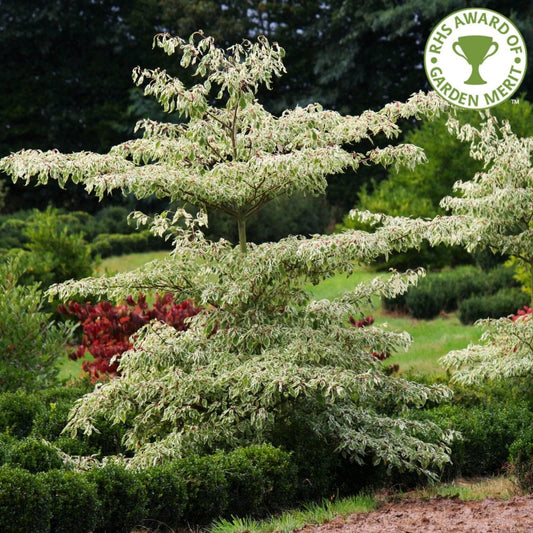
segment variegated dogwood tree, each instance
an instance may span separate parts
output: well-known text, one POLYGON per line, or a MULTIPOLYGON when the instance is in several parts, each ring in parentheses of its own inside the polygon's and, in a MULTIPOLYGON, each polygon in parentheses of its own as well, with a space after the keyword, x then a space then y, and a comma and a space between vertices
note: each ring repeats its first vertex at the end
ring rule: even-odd
MULTIPOLYGON (((506 121, 501 124, 486 110, 484 120, 479 128, 466 124, 461 125, 457 119, 450 117, 448 121, 449 131, 463 141, 470 142, 470 156, 483 162, 485 168, 470 180, 457 181, 454 188, 458 195, 444 198, 440 204, 451 214, 430 220, 403 218, 354 211, 352 215, 364 221, 380 225, 382 231, 386 230, 425 236, 430 244, 462 245, 470 252, 487 249, 514 257, 528 274, 533 306, 533 171, 530 164, 533 147, 533 137, 521 138, 514 134, 506 121)), ((446 368, 455 370, 454 380, 464 383, 474 383, 489 379, 524 376, 531 376, 533 372, 533 323, 531 312, 521 312, 517 315, 497 320, 482 320, 477 323, 485 328, 480 345, 472 345, 465 349, 451 352, 441 360, 446 368)))
MULTIPOLYGON (((529 273, 529 290, 533 307, 533 171, 531 164, 533 149, 533 137, 520 138, 513 133, 508 123, 499 124, 489 113, 480 128, 460 124, 452 118, 448 123, 449 129, 460 139, 471 143, 471 156, 484 162, 485 170, 476 174, 471 181, 458 181, 454 187, 461 195, 443 198, 441 205, 451 211, 452 215, 463 217, 465 224, 460 237, 469 250, 487 247, 494 251, 513 256, 522 266, 524 272, 529 273)), ((472 345, 465 349, 451 352, 441 360, 446 368, 455 369, 454 380, 465 383, 473 383, 488 379, 515 377, 531 377, 533 373, 533 316, 530 309, 507 318, 480 321, 479 325, 485 328, 481 345, 472 345)))
POLYGON ((130 464, 140 466, 187 454, 268 441, 277 430, 295 417, 313 434, 355 461, 371 460, 428 474, 448 460, 447 434, 431 424, 402 417, 403 410, 448 398, 448 389, 438 386, 429 387, 387 374, 374 353, 396 352, 409 346, 410 335, 372 326, 357 329, 348 324, 349 316, 357 316, 374 295, 392 296, 416 282, 419 272, 397 274, 362 285, 336 299, 315 301, 307 287, 340 272, 349 274, 359 265, 418 244, 423 236, 386 226, 372 233, 354 231, 306 238, 293 236, 257 246, 246 241, 246 220, 266 203, 296 191, 320 195, 327 187, 326 176, 364 165, 414 165, 424 158, 420 150, 410 145, 390 145, 358 153, 356 144, 379 135, 390 139, 399 135, 398 119, 432 117, 447 107, 435 94, 416 94, 404 103, 392 103, 377 112, 368 111, 358 116, 344 116, 316 105, 288 110, 278 117, 267 112, 256 99, 257 90, 284 72, 282 49, 262 38, 225 49, 217 48, 212 39, 197 33, 188 40, 159 34, 153 42, 169 54, 179 54, 181 65, 192 69, 199 82, 190 88, 163 70, 134 69, 134 79, 169 112, 178 111, 183 123, 139 122, 143 137, 113 147, 108 154, 22 151, 1 160, 1 168, 17 180, 45 184, 51 179, 80 183, 100 196, 118 189, 142 199, 152 195, 197 205, 199 212, 195 217, 183 210, 150 217, 138 212, 131 215, 140 224, 148 224, 154 233, 173 240, 173 250, 167 259, 153 261, 133 272, 64 283, 50 288, 49 294, 65 299, 100 294, 116 300, 139 291, 171 292, 178 301, 191 299, 204 310, 193 318, 186 333, 157 322, 145 328, 120 363, 121 377, 99 385, 75 406, 69 426, 74 431, 92 432, 95 417, 102 416, 127 427, 125 444, 135 453, 130 464), (234 217, 239 229, 238 247, 224 240, 211 242, 203 235, 204 208, 219 209, 234 217))

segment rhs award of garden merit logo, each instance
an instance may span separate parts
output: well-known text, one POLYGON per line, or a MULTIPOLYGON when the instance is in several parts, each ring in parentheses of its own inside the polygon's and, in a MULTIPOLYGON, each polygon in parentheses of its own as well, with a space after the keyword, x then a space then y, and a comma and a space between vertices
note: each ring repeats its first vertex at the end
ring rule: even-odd
POLYGON ((424 56, 424 65, 430 84, 439 95, 449 102, 463 108, 476 109, 490 108, 511 97, 518 89, 525 75, 527 60, 527 54, 525 42, 520 32, 509 19, 497 12, 483 8, 469 8, 454 12, 439 22, 430 35, 426 44, 424 56))

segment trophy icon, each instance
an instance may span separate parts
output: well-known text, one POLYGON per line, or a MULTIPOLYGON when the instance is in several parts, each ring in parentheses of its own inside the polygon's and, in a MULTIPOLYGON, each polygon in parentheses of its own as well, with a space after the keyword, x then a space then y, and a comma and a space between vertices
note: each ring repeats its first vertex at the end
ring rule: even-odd
POLYGON ((493 55, 497 52, 499 47, 497 42, 493 41, 490 36, 477 35, 461 36, 453 43, 452 48, 455 53, 466 60, 472 66, 472 72, 469 78, 463 83, 471 85, 480 85, 488 83, 480 76, 479 68, 484 61, 489 57, 493 55), (489 50, 493 47, 492 51, 489 50))

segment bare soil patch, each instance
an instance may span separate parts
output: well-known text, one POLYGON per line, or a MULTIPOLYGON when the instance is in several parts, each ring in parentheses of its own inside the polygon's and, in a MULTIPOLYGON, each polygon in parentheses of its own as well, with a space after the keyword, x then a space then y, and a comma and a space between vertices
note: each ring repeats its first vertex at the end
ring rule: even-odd
POLYGON ((345 518, 339 518, 319 526, 307 526, 300 530, 303 533, 412 533, 435 533, 439 532, 454 533, 533 533, 533 495, 516 496, 508 500, 488 499, 473 501, 465 501, 455 497, 450 498, 440 497, 429 499, 412 498, 399 501, 384 502, 377 510, 369 513, 352 515, 345 518))

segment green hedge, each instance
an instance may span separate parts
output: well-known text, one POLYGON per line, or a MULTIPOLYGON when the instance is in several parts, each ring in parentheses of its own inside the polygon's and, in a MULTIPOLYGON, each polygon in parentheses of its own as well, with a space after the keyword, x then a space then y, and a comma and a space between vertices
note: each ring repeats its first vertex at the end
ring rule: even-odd
POLYGON ((479 319, 488 318, 498 318, 507 316, 515 313, 525 305, 529 304, 529 296, 519 288, 513 288, 509 289, 503 289, 491 295, 474 296, 463 301, 459 305, 459 319, 464 324, 470 324, 479 319))
POLYGON ((98 523, 101 503, 98 497, 97 486, 89 481, 84 473, 54 470, 39 475, 39 477, 51 498, 50 533, 85 533, 94 531, 98 523))
POLYGON ((34 420, 40 411, 44 411, 44 405, 37 395, 25 393, 22 389, 15 392, 8 392, 0 393, 0 433, 5 433, 20 438, 28 436, 32 431, 34 420))
POLYGON ((493 315, 485 314, 491 310, 490 306, 494 306, 494 313, 500 312, 499 316, 504 316, 513 312, 521 306, 522 296, 518 299, 511 311, 496 311, 496 305, 506 297, 501 296, 507 294, 507 301, 516 296, 519 291, 517 282, 514 277, 514 268, 501 265, 489 271, 483 271, 473 266, 462 266, 449 271, 438 273, 430 273, 419 281, 418 285, 410 288, 405 294, 392 298, 384 298, 382 302, 385 310, 407 312, 415 318, 422 319, 432 319, 443 311, 449 312, 464 308, 472 308, 472 315, 476 309, 477 318, 486 318, 493 315), (494 299, 482 300, 492 295, 494 299), (488 306, 486 312, 482 306, 488 306), (464 304, 471 301, 475 303, 464 304))
POLYGON ((136 233, 126 234, 118 234, 102 233, 96 236, 91 244, 91 248, 94 255, 98 255, 103 258, 115 255, 121 255, 131 253, 137 253, 160 249, 168 247, 162 239, 154 236, 150 231, 145 230, 136 233))
POLYGON ((87 474, 88 480, 96 485, 100 503, 100 515, 94 533, 130 533, 133 528, 141 523, 145 515, 147 500, 146 490, 141 482, 141 478, 133 472, 113 463, 100 468, 94 469, 87 474))
POLYGON ((2 466, 0 470, 0 521, 2 533, 48 533, 50 529, 51 507, 51 495, 39 477, 21 469, 2 466))
MULTIPOLYGON (((0 524, 10 524, 8 531, 64 532, 128 533, 136 526, 154 527, 164 525, 172 529, 189 524, 205 525, 217 518, 244 515, 264 516, 294 504, 297 486, 296 469, 288 453, 269 445, 260 445, 207 456, 191 456, 173 461, 161 466, 150 467, 137 472, 120 465, 111 463, 87 472, 52 469, 45 473, 34 474, 12 465, 5 465, 0 468, 0 524), (28 505, 23 504, 27 494, 28 505)), ((30 438, 19 442, 20 447, 36 440, 30 438)), ((28 460, 25 466, 38 471, 33 462, 28 460)), ((29 455, 35 457, 33 450, 29 455)))
POLYGON ((509 403, 504 401, 494 401, 482 406, 480 405, 468 408, 462 405, 446 405, 427 410, 412 413, 413 417, 431 420, 441 427, 457 431, 461 434, 454 441, 452 445, 451 464, 446 467, 444 477, 452 479, 459 476, 465 476, 470 477, 491 475, 502 471, 508 461, 511 446, 525 429, 533 425, 533 413, 526 402, 509 403))
POLYGON ((63 461, 59 454, 57 449, 49 442, 29 437, 12 445, 7 455, 7 462, 11 465, 22 468, 32 473, 45 472, 54 469, 59 469, 63 467, 63 461))

